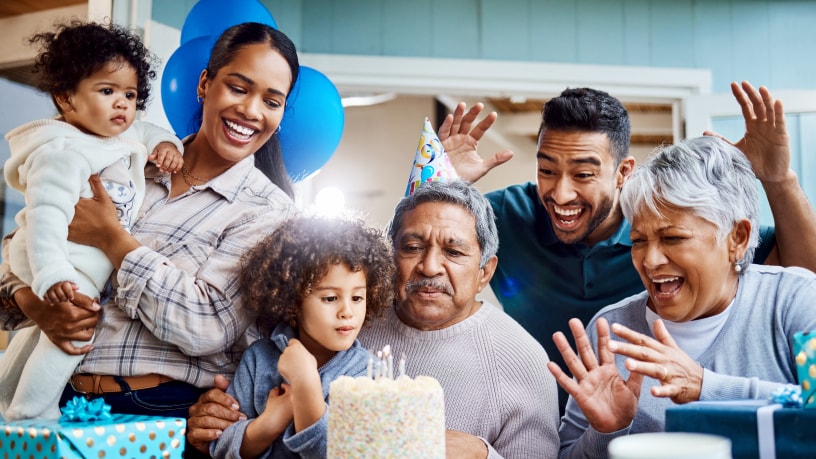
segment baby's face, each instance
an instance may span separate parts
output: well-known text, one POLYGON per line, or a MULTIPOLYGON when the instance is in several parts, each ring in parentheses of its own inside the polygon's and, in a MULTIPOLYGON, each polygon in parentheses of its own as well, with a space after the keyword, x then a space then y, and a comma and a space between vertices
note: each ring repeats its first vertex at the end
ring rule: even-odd
POLYGON ((135 70, 126 61, 111 61, 102 68, 81 81, 75 91, 59 102, 65 120, 72 125, 87 133, 105 137, 118 136, 128 129, 134 120, 136 111, 138 79, 135 70))
POLYGON ((366 313, 366 277, 363 271, 352 272, 344 263, 330 266, 326 275, 303 300, 298 316, 299 338, 307 349, 321 361, 321 357, 331 357, 337 352, 350 349, 364 322, 366 313))

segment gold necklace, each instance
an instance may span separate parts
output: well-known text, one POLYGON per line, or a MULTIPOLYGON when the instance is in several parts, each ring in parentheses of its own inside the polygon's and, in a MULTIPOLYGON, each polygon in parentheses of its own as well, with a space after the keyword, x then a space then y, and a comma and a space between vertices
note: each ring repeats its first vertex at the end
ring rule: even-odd
POLYGON ((186 167, 187 166, 182 166, 181 170, 182 172, 182 177, 185 182, 190 186, 194 186, 196 185, 189 180, 192 179, 204 183, 209 181, 204 179, 203 179, 192 174, 186 167))

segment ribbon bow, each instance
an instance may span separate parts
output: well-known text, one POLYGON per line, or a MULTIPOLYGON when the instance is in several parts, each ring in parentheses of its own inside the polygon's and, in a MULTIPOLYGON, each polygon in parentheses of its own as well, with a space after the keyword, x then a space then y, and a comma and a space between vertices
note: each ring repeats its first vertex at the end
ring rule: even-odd
POLYGON ((80 422, 97 421, 111 419, 112 417, 110 412, 111 406, 105 403, 103 398, 97 398, 90 401, 83 397, 77 396, 67 402, 66 406, 61 409, 62 415, 59 421, 80 422))
POLYGON ((777 389, 771 393, 770 398, 774 403, 778 403, 787 408, 801 408, 803 405, 803 400, 801 394, 801 387, 796 385, 787 385, 777 389))

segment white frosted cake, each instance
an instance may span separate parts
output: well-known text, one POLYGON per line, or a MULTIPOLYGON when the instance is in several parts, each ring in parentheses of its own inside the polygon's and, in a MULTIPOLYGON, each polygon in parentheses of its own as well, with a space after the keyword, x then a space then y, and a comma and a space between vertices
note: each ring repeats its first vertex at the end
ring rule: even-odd
POLYGON ((438 381, 432 377, 420 376, 414 379, 403 375, 395 379, 341 376, 330 384, 328 428, 328 458, 418 458, 445 459, 445 430, 443 390, 438 381))

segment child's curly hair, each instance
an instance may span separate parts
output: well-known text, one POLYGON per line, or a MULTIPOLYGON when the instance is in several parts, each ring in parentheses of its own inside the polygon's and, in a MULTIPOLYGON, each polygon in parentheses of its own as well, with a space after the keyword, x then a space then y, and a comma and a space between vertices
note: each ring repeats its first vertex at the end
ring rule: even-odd
POLYGON ((56 32, 37 33, 28 40, 33 45, 38 45, 40 51, 36 58, 34 71, 42 73, 38 88, 54 97, 74 91, 80 82, 112 61, 121 60, 129 64, 137 74, 137 93, 136 104, 137 110, 144 110, 150 95, 150 80, 155 79, 157 73, 150 68, 157 59, 147 49, 138 36, 115 24, 101 24, 74 19, 67 23, 57 24, 56 32))
POLYGON ((296 315, 302 304, 302 300, 326 275, 330 267, 337 264, 344 264, 353 272, 362 271, 366 279, 366 325, 373 319, 380 317, 385 309, 392 304, 394 296, 393 286, 395 269, 391 248, 381 231, 367 225, 361 219, 300 216, 288 220, 242 257, 239 278, 244 304, 259 315, 259 322, 264 332, 271 332, 278 323, 285 321, 296 328, 296 315))

